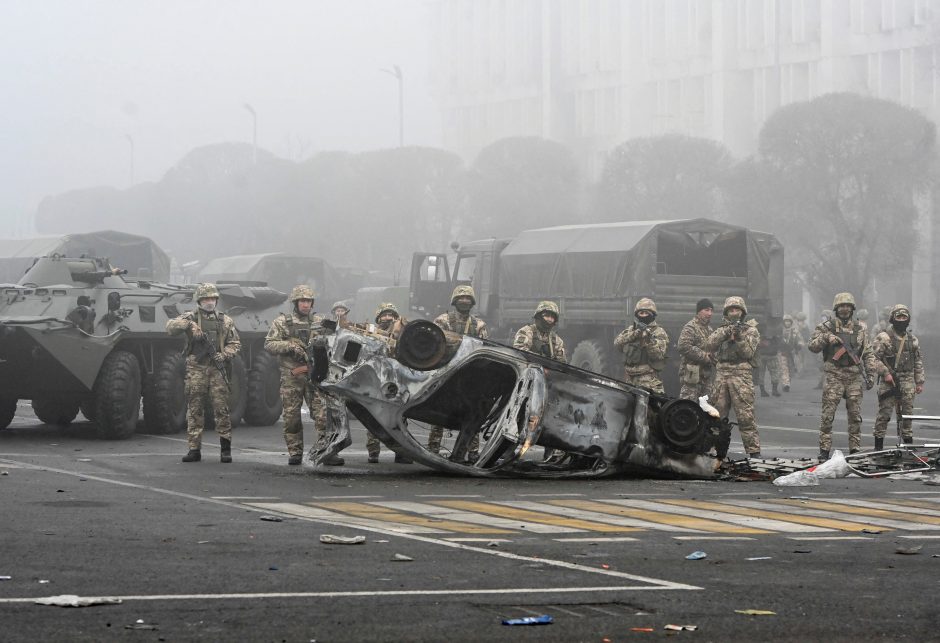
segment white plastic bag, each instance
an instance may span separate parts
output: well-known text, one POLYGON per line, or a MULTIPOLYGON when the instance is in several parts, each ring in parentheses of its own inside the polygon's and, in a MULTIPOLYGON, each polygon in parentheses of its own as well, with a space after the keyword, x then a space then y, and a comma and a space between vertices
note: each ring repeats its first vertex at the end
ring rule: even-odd
POLYGON ((777 486, 819 486, 819 477, 814 471, 804 470, 800 470, 784 476, 779 477, 773 480, 773 484, 777 486))
POLYGON ((846 477, 851 473, 851 469, 845 459, 844 455, 840 450, 836 450, 832 455, 829 460, 815 467, 814 471, 818 478, 842 478, 846 477))

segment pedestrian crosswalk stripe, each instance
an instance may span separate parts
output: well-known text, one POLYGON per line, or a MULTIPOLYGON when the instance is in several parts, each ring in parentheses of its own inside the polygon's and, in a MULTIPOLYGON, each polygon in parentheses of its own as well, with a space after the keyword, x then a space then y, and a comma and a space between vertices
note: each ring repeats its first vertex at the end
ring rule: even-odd
POLYGON ((940 526, 940 517, 923 516, 867 507, 854 507, 836 502, 831 498, 826 501, 802 501, 780 500, 781 503, 792 503, 797 502, 806 507, 824 509, 836 512, 914 522, 940 526))
POLYGON ((347 502, 329 502, 325 503, 309 503, 327 510, 338 511, 373 520, 419 526, 445 530, 461 533, 485 533, 508 534, 517 532, 499 528, 449 520, 430 518, 424 516, 408 514, 396 511, 380 506, 365 503, 347 502))
POLYGON ((445 506, 499 516, 506 518, 512 518, 525 521, 573 528, 577 530, 584 530, 602 532, 617 532, 636 531, 638 529, 613 525, 599 522, 582 520, 510 507, 501 505, 479 502, 454 500, 435 503, 445 506))
MULTIPOLYGON (((620 525, 624 527, 624 531, 632 531, 641 529, 677 532, 703 533, 701 531, 682 527, 660 524, 650 521, 624 517, 561 505, 558 500, 550 504, 527 501, 499 502, 500 504, 539 512, 546 515, 556 514, 568 517, 609 524, 620 525)), ((568 500, 565 503, 575 503, 580 501, 568 500)))
POLYGON ((437 534, 448 533, 448 530, 440 528, 430 528, 418 526, 407 526, 394 523, 351 516, 301 504, 291 503, 246 503, 247 505, 268 511, 277 512, 304 518, 325 519, 336 524, 353 527, 359 526, 376 528, 388 531, 395 531, 406 534, 437 534))
MULTIPOLYGON (((795 516, 794 520, 805 516, 858 524, 861 530, 867 529, 881 531, 888 529, 911 530, 934 530, 932 526, 909 522, 886 519, 862 514, 858 515, 842 513, 834 510, 825 510, 815 509, 798 505, 785 505, 776 500, 766 502, 754 501, 738 503, 743 506, 755 509, 782 512, 795 516)), ((850 529, 850 531, 857 531, 860 529, 850 529)))
POLYGON ((812 527, 789 520, 784 521, 775 516, 748 511, 735 511, 736 507, 732 505, 705 502, 694 500, 676 500, 664 499, 657 503, 641 500, 621 500, 608 501, 627 506, 646 510, 655 509, 659 511, 674 513, 690 517, 694 517, 739 525, 743 528, 751 528, 763 533, 774 531, 783 532, 806 532, 829 531, 832 529, 816 526, 812 527))
POLYGON ((931 511, 940 509, 940 498, 936 499, 929 497, 925 498, 891 498, 890 501, 892 504, 931 511))
POLYGON ((515 520, 439 506, 423 503, 389 501, 371 503, 394 510, 410 512, 441 519, 498 527, 515 531, 522 529, 527 532, 556 534, 560 533, 583 532, 584 530, 545 524, 515 520))
MULTIPOLYGON (((618 505, 616 500, 593 501, 589 500, 558 500, 549 502, 551 505, 562 506, 637 519, 695 531, 721 533, 757 534, 770 533, 764 530, 736 526, 721 522, 667 512, 618 505)), ((643 500, 653 506, 657 506, 657 503, 643 500)))
MULTIPOLYGON (((940 506, 933 508, 929 508, 907 506, 899 502, 886 502, 857 499, 827 498, 826 500, 830 502, 865 508, 878 509, 898 512, 902 514, 911 514, 917 516, 931 516, 940 518, 940 506)), ((904 518, 908 520, 911 518, 904 518)))
POLYGON ((767 518, 805 526, 802 530, 790 529, 786 531, 818 532, 838 530, 845 531, 859 531, 872 526, 840 520, 800 515, 779 511, 771 511, 754 506, 754 501, 738 501, 738 506, 702 501, 693 501, 678 499, 669 499, 663 501, 669 504, 686 507, 695 507, 728 513, 767 518))

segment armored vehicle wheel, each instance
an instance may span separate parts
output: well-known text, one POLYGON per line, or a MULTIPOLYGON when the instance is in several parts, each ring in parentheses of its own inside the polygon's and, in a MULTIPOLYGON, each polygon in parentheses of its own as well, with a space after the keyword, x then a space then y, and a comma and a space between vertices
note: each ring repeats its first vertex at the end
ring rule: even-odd
POLYGON ((186 427, 187 404, 185 394, 185 360, 177 351, 164 353, 157 358, 153 374, 145 379, 143 391, 143 414, 146 431, 156 434, 172 434, 182 432, 186 427))
POLYGON ((115 350, 106 357, 98 374, 94 387, 95 408, 94 413, 96 420, 98 437, 105 439, 126 439, 134 434, 139 413, 141 397, 141 375, 138 360, 133 354, 122 350, 115 350))
POLYGON ((571 355, 570 364, 579 368, 593 372, 603 374, 607 374, 608 364, 608 360, 606 352, 596 340, 583 340, 577 344, 571 355))
POLYGON ((17 407, 17 398, 0 398, 0 429, 4 429, 11 423, 14 418, 17 407))
POLYGON ((248 373, 247 384, 247 406, 244 418, 247 423, 256 426, 268 426, 274 424, 282 414, 282 404, 280 394, 280 374, 277 359, 268 352, 259 352, 254 359, 254 363, 248 373))
POLYGON ((92 422, 96 421, 95 420, 94 406, 94 397, 90 397, 82 400, 80 403, 79 407, 82 414, 86 419, 92 422))
POLYGON ((59 425, 64 426, 70 424, 75 418, 79 411, 79 400, 42 398, 32 400, 31 404, 35 414, 39 420, 48 425, 59 425))

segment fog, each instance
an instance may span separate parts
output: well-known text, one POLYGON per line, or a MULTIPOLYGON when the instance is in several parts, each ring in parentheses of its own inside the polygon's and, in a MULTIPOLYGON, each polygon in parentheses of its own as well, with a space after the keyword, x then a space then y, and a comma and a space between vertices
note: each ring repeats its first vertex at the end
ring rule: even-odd
POLYGON ((0 145, 0 219, 5 237, 33 235, 33 215, 41 198, 72 189, 103 185, 126 189, 131 183, 132 145, 134 182, 155 181, 194 147, 223 142, 252 140, 252 117, 244 104, 249 104, 258 116, 258 145, 283 158, 298 160, 325 149, 360 150, 398 145, 397 81, 380 70, 398 64, 404 71, 407 96, 406 139, 410 144, 437 145, 440 138, 438 120, 426 87, 427 69, 426 6, 421 0, 297 0, 293 1, 119 0, 4 0, 0 5, 0 84, 4 89, 0 145))

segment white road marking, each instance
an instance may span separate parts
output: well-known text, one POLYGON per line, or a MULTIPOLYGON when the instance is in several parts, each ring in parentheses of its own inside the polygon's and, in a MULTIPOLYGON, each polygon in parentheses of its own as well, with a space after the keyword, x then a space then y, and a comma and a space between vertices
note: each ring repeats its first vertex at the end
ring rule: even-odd
POLYGON ((895 520, 860 514, 854 514, 810 508, 799 505, 753 501, 739 501, 737 505, 763 510, 794 514, 796 516, 810 516, 849 522, 873 525, 911 531, 921 531, 938 530, 937 526, 905 521, 895 520))
POLYGON ((530 494, 516 494, 517 497, 582 497, 585 495, 581 493, 532 493, 530 494))
POLYGON ((493 503, 511 507, 530 510, 550 515, 554 514, 576 519, 602 523, 617 526, 674 532, 698 533, 696 529, 657 523, 652 521, 616 515, 549 504, 525 501, 502 501, 493 503))
POLYGON ((586 537, 569 537, 567 538, 554 538, 553 540, 557 542, 573 543, 580 542, 633 542, 638 540, 637 538, 629 537, 596 537, 592 538, 586 537))
MULTIPOLYGON (((483 548, 421 535, 397 533, 384 524, 380 527, 363 525, 357 527, 362 530, 405 538, 417 541, 505 559, 548 566, 572 571, 628 580, 648 585, 626 586, 614 588, 602 588, 596 591, 660 590, 703 590, 703 587, 599 568, 595 568, 560 560, 521 555, 490 548, 483 548)), ((0 463, 18 464, 35 470, 62 474, 110 484, 183 498, 198 502, 215 504, 243 511, 247 509, 261 513, 268 513, 268 511, 235 502, 214 499, 152 486, 117 480, 65 470, 0 459, 0 463)), ((506 590, 435 590, 438 595, 453 595, 460 592, 503 593, 519 593, 518 589, 506 590)), ((354 592, 326 593, 307 594, 311 597, 378 595, 373 592, 360 593, 354 592)), ((332 519, 325 517, 300 517, 300 519, 323 524, 343 526, 332 519)), ((537 588, 532 593, 562 593, 569 590, 563 588, 551 589, 537 588)), ((589 587, 579 591, 595 591, 589 587)), ((426 595, 430 592, 417 592, 426 595)), ((410 595, 406 593, 397 595, 410 595)))
POLYGON ((940 540, 940 535, 922 535, 919 534, 915 535, 899 535, 896 537, 908 539, 929 540, 940 540))
POLYGON ((212 496, 213 499, 222 500, 276 500, 280 497, 271 496, 212 496))
POLYGON ((416 494, 415 498, 416 497, 421 498, 446 498, 444 499, 453 498, 479 498, 483 496, 479 494, 464 494, 466 495, 458 494, 416 494))
POLYGON ((508 539, 490 538, 483 538, 461 537, 448 537, 444 539, 453 542, 482 542, 489 543, 493 542, 498 543, 510 543, 514 541, 508 539))
POLYGON ((246 506, 271 512, 275 512, 299 518, 328 521, 338 526, 354 528, 368 528, 385 529, 398 535, 409 534, 442 534, 453 533, 449 530, 438 529, 417 525, 407 525, 339 513, 316 507, 294 503, 281 502, 277 503, 247 503, 246 506))
POLYGON ((849 540, 856 541, 860 540, 863 541, 875 540, 869 537, 855 536, 791 536, 788 539, 798 541, 845 541, 849 540))
POLYGON ((374 495, 332 495, 328 496, 311 496, 311 498, 318 500, 343 500, 368 499, 372 499, 381 498, 384 496, 374 495))
POLYGON ((710 541, 746 541, 757 540, 753 537, 733 536, 674 536, 673 539, 685 541, 697 541, 701 540, 710 541))
POLYGON ((415 513, 432 517, 438 519, 442 519, 514 530, 523 529, 527 532, 556 534, 561 533, 582 533, 586 530, 581 529, 517 520, 450 508, 427 504, 401 501, 388 501, 384 502, 371 502, 370 504, 401 511, 415 513))
MULTIPOLYGON (((912 495, 935 494, 940 494, 940 491, 894 491, 888 493, 899 495, 912 495)), ((934 500, 932 499, 926 499, 929 500, 934 500)))
POLYGON ((828 502, 864 508, 877 509, 901 513, 906 513, 925 516, 940 517, 940 508, 936 509, 929 509, 902 505, 898 505, 890 503, 852 499, 836 498, 830 498, 826 500, 828 502))
MULTIPOLYGON (((751 528, 782 532, 796 532, 801 533, 834 531, 831 529, 822 527, 786 522, 780 520, 727 513, 716 510, 697 509, 691 507, 656 503, 640 500, 617 499, 602 501, 635 508, 674 514, 689 517, 697 517, 751 528)), ((745 501, 738 501, 738 504, 745 504, 745 501)))

